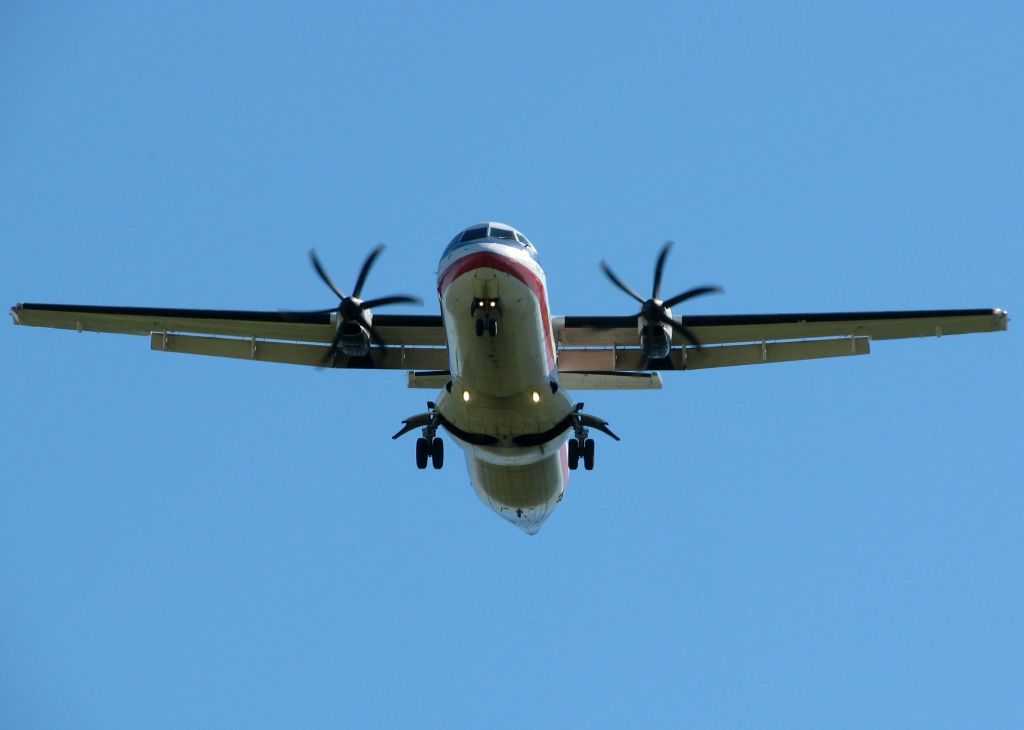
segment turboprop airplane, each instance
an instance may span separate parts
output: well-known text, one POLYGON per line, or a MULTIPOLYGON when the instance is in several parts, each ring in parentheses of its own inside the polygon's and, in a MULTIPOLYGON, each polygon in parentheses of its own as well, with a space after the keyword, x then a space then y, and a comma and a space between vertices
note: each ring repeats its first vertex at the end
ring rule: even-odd
POLYGON ((369 271, 384 247, 376 247, 364 262, 349 295, 332 280, 314 252, 309 253, 317 274, 339 300, 336 306, 313 312, 228 311, 18 303, 11 311, 15 324, 148 336, 153 350, 335 368, 399 369, 408 371, 408 386, 439 391, 423 412, 405 419, 394 439, 419 429, 415 445, 416 468, 443 468, 445 451, 438 429, 444 429, 465 453, 471 483, 482 502, 529 534, 535 534, 564 495, 570 470, 595 468, 594 430, 619 441, 604 420, 587 411, 569 395, 572 391, 654 389, 662 387, 661 372, 868 354, 871 340, 935 336, 1007 330, 1008 315, 999 309, 689 316, 674 315, 671 308, 720 289, 704 285, 661 299, 661 281, 671 243, 663 246, 655 264, 652 295, 643 298, 602 261, 601 266, 610 282, 640 305, 639 312, 626 316, 550 316, 545 275, 535 247, 520 231, 499 222, 474 225, 458 233, 441 255, 436 281, 441 315, 374 314, 374 308, 421 301, 408 295, 361 299, 369 271))

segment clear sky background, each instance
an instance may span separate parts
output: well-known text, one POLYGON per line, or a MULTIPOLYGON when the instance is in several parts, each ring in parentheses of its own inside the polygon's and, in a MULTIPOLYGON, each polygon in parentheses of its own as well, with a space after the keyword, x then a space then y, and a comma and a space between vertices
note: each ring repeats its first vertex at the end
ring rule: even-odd
MULTIPOLYGON (((579 395, 624 438, 599 441, 597 471, 575 473, 566 498, 538 536, 529 538, 479 504, 455 448, 442 472, 415 470, 412 440, 391 441, 401 419, 422 409, 429 392, 405 390, 404 374, 335 371, 153 353, 146 339, 0 326, 0 725, 5 728, 362 727, 1018 728, 1024 726, 1024 476, 1020 321, 1008 333, 877 343, 869 357, 670 374, 661 393, 579 395)), ((459 229, 488 218, 518 226, 539 246, 556 314, 630 314, 635 305, 600 276, 602 257, 636 288, 647 288, 659 244, 676 239, 665 288, 721 283, 727 294, 694 301, 684 314, 990 307, 1021 313, 1024 221, 1024 7, 1019 2, 604 4, 337 4, 7 2, 0 4, 0 289, 7 306, 19 301, 272 310, 333 305, 305 256, 313 245, 344 287, 374 243, 388 243, 366 293, 417 293, 437 313, 434 274, 441 250, 459 229)))

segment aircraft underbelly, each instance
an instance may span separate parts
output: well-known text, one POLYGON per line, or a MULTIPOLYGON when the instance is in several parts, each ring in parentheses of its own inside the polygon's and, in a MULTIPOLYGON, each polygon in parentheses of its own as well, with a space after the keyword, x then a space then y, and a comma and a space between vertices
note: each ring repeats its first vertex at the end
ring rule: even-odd
POLYGON ((467 272, 451 283, 443 295, 442 304, 449 347, 450 369, 453 377, 466 383, 467 387, 492 396, 510 396, 538 387, 548 387, 549 365, 546 352, 545 340, 547 328, 542 320, 541 305, 535 293, 516 276, 490 268, 478 268, 467 272), (493 336, 486 332, 477 336, 476 322, 485 312, 474 312, 474 302, 482 299, 498 301, 498 305, 486 314, 496 322, 497 334, 493 336))
POLYGON ((530 534, 535 534, 561 499, 568 481, 565 448, 564 444, 559 450, 541 460, 529 464, 506 466, 493 464, 474 457, 467 451, 467 466, 473 487, 480 499, 502 517, 530 534))
POLYGON ((564 421, 573 408, 570 397, 558 388, 548 341, 550 334, 544 288, 538 292, 516 275, 493 268, 481 267, 469 270, 451 281, 440 295, 449 347, 452 382, 439 396, 436 406, 448 423, 453 440, 466 451, 467 467, 474 490, 480 499, 501 516, 533 535, 563 496, 568 479, 566 443, 570 430, 564 421), (486 330, 479 335, 476 320, 484 315, 474 304, 482 300, 498 302, 487 317, 497 322, 496 335, 486 330), (523 436, 536 436, 543 442, 522 446, 523 436))

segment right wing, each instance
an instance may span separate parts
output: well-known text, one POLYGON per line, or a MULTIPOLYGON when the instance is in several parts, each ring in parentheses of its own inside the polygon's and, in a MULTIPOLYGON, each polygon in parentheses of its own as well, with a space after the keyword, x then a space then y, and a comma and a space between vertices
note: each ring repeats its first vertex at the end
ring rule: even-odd
MULTIPOLYGON (((150 308, 48 304, 18 304, 10 310, 15 324, 31 326, 149 336, 152 350, 319 366, 327 345, 332 341, 335 331, 330 314, 250 311, 150 308)), ((408 369, 440 369, 448 366, 447 346, 440 315, 374 315, 373 325, 387 346, 372 349, 369 357, 349 358, 339 353, 333 365, 338 368, 408 369)))

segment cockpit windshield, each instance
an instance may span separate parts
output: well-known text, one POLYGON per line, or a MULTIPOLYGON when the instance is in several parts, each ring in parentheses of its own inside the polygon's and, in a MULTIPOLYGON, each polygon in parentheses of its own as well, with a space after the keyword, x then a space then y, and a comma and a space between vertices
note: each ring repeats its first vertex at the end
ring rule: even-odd
POLYGON ((483 240, 513 241, 519 244, 533 257, 537 257, 537 251, 527 238, 519 232, 504 224, 488 223, 466 229, 455 237, 446 249, 443 256, 447 256, 451 251, 465 244, 483 240))
POLYGON ((488 234, 488 227, 486 226, 467 229, 458 239, 458 242, 469 242, 481 239, 486 238, 488 234))

